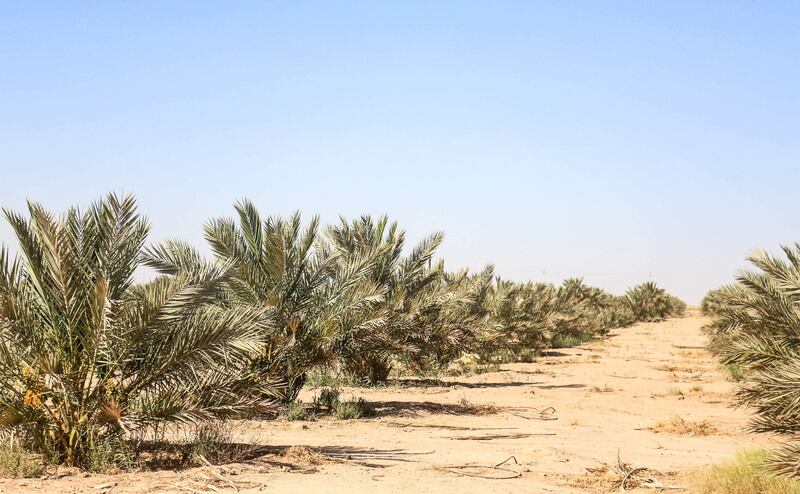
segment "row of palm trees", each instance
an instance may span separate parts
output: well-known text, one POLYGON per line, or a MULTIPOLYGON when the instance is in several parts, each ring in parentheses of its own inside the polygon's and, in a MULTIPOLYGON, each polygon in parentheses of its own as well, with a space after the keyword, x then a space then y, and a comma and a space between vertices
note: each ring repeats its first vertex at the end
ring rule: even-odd
POLYGON ((296 398, 313 369, 332 369, 367 384, 386 380, 393 371, 415 373, 441 370, 465 353, 475 353, 488 362, 513 358, 554 345, 579 341, 640 320, 657 319, 682 313, 685 305, 651 283, 642 284, 620 298, 572 279, 558 287, 541 283, 516 283, 496 278, 491 266, 478 273, 448 271, 435 254, 444 237, 435 233, 408 250, 404 231, 386 218, 361 217, 322 229, 316 217, 305 225, 298 213, 287 218, 262 216, 249 200, 235 204, 236 219, 212 219, 203 229, 214 258, 206 259, 192 246, 176 240, 146 247, 149 223, 137 213, 134 198, 111 195, 85 209, 72 208, 59 217, 30 202, 28 216, 5 211, 19 243, 18 257, 0 249, 0 432, 13 433, 55 461, 85 466, 95 443, 145 430, 262 413, 296 398), (158 273, 152 281, 137 284, 134 273, 145 265, 158 273))
POLYGON ((800 243, 792 247, 783 247, 784 258, 760 252, 748 258, 757 270, 742 273, 735 283, 709 292, 702 302, 703 311, 713 319, 707 328, 712 337, 710 348, 727 367, 736 369, 735 375, 740 381, 737 396, 740 403, 752 408, 757 416, 750 426, 754 431, 774 434, 786 438, 787 442, 772 454, 771 465, 777 473, 787 476, 800 477, 800 243))

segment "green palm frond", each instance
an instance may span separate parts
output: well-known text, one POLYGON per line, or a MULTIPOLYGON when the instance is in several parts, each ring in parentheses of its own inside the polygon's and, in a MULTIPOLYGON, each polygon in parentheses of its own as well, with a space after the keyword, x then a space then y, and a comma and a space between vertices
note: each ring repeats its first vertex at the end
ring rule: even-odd
POLYGON ((757 413, 751 428, 756 431, 782 435, 789 440, 788 444, 777 451, 773 465, 779 474, 794 476, 800 475, 800 461, 797 454, 800 437, 800 244, 793 247, 783 247, 785 259, 759 252, 748 259, 759 271, 741 273, 736 283, 712 292, 709 296, 707 313, 714 317, 708 329, 712 336, 711 350, 716 353, 724 364, 737 364, 743 368, 745 377, 737 393, 740 402, 752 408, 757 413))
POLYGON ((13 261, 3 249, 0 256, 0 427, 17 429, 41 450, 54 451, 57 459, 73 465, 85 463, 89 438, 167 423, 190 422, 233 416, 266 404, 265 396, 241 392, 253 383, 244 374, 246 362, 263 348, 261 314, 239 308, 225 309, 213 305, 228 274, 223 268, 194 272, 194 276, 163 277, 141 286, 134 285, 134 273, 145 257, 142 248, 150 228, 146 220, 138 215, 133 198, 110 195, 82 212, 74 207, 58 218, 35 203, 29 203, 28 217, 5 211, 19 242, 21 257, 13 261))

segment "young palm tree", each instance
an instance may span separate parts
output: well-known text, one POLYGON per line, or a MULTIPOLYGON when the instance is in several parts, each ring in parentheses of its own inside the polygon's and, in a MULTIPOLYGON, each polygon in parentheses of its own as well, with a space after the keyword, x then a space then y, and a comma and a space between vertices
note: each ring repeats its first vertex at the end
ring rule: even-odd
POLYGON ((633 315, 628 305, 624 303, 624 299, 612 295, 599 288, 586 285, 581 278, 571 278, 564 281, 557 290, 556 295, 560 316, 556 333, 583 338, 606 334, 610 329, 625 326, 633 322, 633 315))
POLYGON ((315 217, 307 227, 302 227, 300 215, 296 213, 287 219, 272 217, 263 219, 252 203, 245 200, 234 205, 240 222, 217 218, 206 225, 205 233, 219 264, 231 266, 235 275, 227 281, 227 295, 232 305, 268 310, 274 327, 265 334, 267 345, 262 357, 255 363, 255 367, 283 376, 287 384, 286 400, 294 400, 305 382, 308 371, 314 367, 328 364, 334 359, 336 343, 346 331, 368 330, 383 324, 382 315, 374 310, 383 300, 383 289, 370 281, 369 274, 375 270, 375 258, 369 255, 355 255, 342 262, 339 252, 331 249, 318 235, 319 220, 315 217))
POLYGON ((668 317, 684 315, 686 304, 679 299, 669 294, 663 289, 659 288, 654 282, 645 282, 628 290, 625 295, 625 299, 628 306, 633 314, 635 321, 651 321, 663 319, 668 317))
POLYGON ((724 288, 718 293, 720 305, 710 328, 714 336, 710 348, 719 355, 723 363, 742 366, 745 370, 745 380, 738 392, 738 400, 754 409, 757 415, 752 425, 755 431, 777 434, 787 438, 789 442, 775 454, 773 465, 778 473, 789 476, 800 476, 800 243, 793 248, 783 247, 786 260, 761 253, 748 258, 760 271, 743 273, 738 279, 738 283, 724 288))
POLYGON ((498 277, 487 299, 489 328, 491 328, 484 350, 491 354, 510 353, 513 357, 526 352, 536 352, 548 346, 557 329, 558 306, 555 289, 552 285, 540 283, 518 283, 502 280, 498 277))
POLYGON ((356 327, 342 333, 337 346, 337 354, 342 369, 360 379, 372 384, 386 380, 394 363, 401 361, 416 371, 432 366, 441 367, 464 351, 477 324, 477 318, 473 279, 465 272, 452 275, 446 273, 442 263, 433 264, 432 259, 443 238, 442 234, 438 233, 425 238, 407 255, 403 255, 406 233, 384 216, 376 219, 366 215, 350 222, 342 218, 340 224, 329 228, 327 234, 329 242, 339 255, 339 263, 346 265, 360 258, 372 259, 372 268, 367 274, 368 283, 383 289, 384 300, 374 311, 383 322, 380 326, 356 327))
POLYGON ((721 314, 728 310, 727 301, 736 296, 739 289, 738 283, 730 286, 724 286, 717 289, 711 290, 703 297, 701 304, 701 309, 704 315, 713 317, 721 314))
MULTIPOLYGON (((339 224, 327 228, 326 236, 330 246, 337 254, 340 267, 337 273, 346 272, 343 268, 355 259, 368 258, 373 259, 372 268, 366 275, 366 281, 381 289, 384 297, 380 305, 373 307, 375 318, 381 320, 381 325, 355 326, 341 333, 337 339, 335 351, 339 367, 353 377, 371 384, 383 381, 388 377, 395 354, 411 349, 402 343, 403 330, 398 323, 398 314, 391 307, 395 307, 397 300, 405 295, 397 284, 403 282, 398 275, 403 262, 402 253, 406 233, 398 228, 396 222, 389 224, 386 215, 375 220, 370 216, 364 215, 351 223, 342 217, 339 224)), ((423 259, 423 264, 430 259, 423 259)), ((411 272, 412 276, 419 272, 411 272)))
POLYGON ((17 431, 35 448, 52 455, 53 459, 71 465, 85 465, 95 443, 150 427, 198 422, 234 416, 265 404, 265 397, 278 394, 267 381, 244 370, 248 359, 262 348, 262 313, 249 308, 223 309, 207 303, 217 296, 228 274, 223 268, 196 273, 195 279, 179 276, 157 279, 143 286, 134 286, 134 272, 141 264, 141 250, 149 229, 148 222, 137 214, 133 198, 110 195, 83 212, 75 208, 57 218, 35 203, 29 203, 29 218, 9 211, 4 212, 18 239, 21 257, 13 259, 5 249, 0 250, 0 430, 17 431))
POLYGON ((426 287, 407 307, 405 314, 406 323, 409 328, 407 342, 415 350, 400 356, 411 369, 421 373, 431 370, 439 371, 446 368, 449 363, 466 353, 475 352, 479 343, 487 330, 487 312, 484 306, 487 288, 493 278, 493 267, 488 267, 479 273, 472 275, 466 269, 455 273, 447 273, 441 260, 433 269, 443 274, 440 278, 426 287))

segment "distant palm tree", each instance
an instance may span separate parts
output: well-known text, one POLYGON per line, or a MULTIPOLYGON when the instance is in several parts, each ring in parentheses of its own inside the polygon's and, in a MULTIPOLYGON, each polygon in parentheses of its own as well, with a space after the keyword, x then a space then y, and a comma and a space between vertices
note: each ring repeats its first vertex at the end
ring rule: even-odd
POLYGON ((98 442, 150 427, 232 417, 252 410, 278 394, 269 381, 246 370, 249 359, 262 349, 262 313, 257 309, 242 307, 227 310, 208 303, 217 297, 229 273, 224 269, 211 269, 188 276, 161 277, 143 286, 134 285, 134 272, 141 264, 141 250, 149 230, 148 222, 137 214, 134 198, 110 195, 82 212, 76 208, 57 218, 35 203, 28 203, 30 218, 5 210, 5 215, 16 233, 21 257, 13 259, 5 249, 0 250, 0 429, 17 431, 39 451, 50 453, 54 460, 71 465, 86 465, 91 450, 98 442))
POLYGON ((489 323, 491 330, 490 337, 486 347, 489 353, 499 353, 510 352, 514 354, 526 351, 536 352, 548 346, 557 329, 558 307, 555 288, 551 285, 542 283, 517 283, 497 278, 487 299, 487 305, 489 309, 489 323))
POLYGON ((667 293, 664 289, 660 288, 653 282, 646 282, 629 289, 625 295, 625 301, 633 315, 635 321, 651 321, 663 319, 670 317, 683 315, 687 305, 679 299, 667 293))

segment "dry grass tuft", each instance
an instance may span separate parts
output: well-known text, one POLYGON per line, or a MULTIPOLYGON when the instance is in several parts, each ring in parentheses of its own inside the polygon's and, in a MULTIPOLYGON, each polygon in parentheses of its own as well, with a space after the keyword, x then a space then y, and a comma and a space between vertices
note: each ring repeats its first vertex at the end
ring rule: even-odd
POLYGON ((800 481, 793 479, 774 478, 764 469, 763 465, 768 458, 768 453, 762 450, 752 450, 739 453, 734 461, 719 465, 712 466, 699 473, 692 491, 699 494, 800 494, 800 481))
POLYGON ((683 435, 688 436, 703 436, 719 434, 719 429, 707 420, 699 421, 689 421, 679 416, 675 416, 666 421, 660 421, 648 429, 657 433, 666 433, 683 435))
POLYGON ((306 446, 291 446, 282 451, 279 456, 289 463, 301 465, 319 465, 332 462, 330 459, 316 451, 306 446))
POLYGON ((664 482, 670 475, 643 467, 638 467, 625 463, 618 456, 616 464, 601 463, 595 468, 586 468, 587 473, 570 481, 571 486, 584 489, 601 490, 597 492, 609 492, 616 491, 623 492, 627 489, 647 488, 652 489, 674 489, 679 487, 664 482))
POLYGON ((611 393, 615 391, 612 387, 607 384, 603 386, 593 385, 590 389, 591 392, 602 393, 611 393))
POLYGON ((704 350, 683 350, 677 353, 682 357, 691 360, 702 360, 710 358, 710 355, 704 350))
POLYGON ((470 415, 491 415, 499 413, 500 409, 496 406, 492 404, 475 404, 463 397, 458 404, 463 414, 470 415))
POLYGON ((683 366, 671 364, 666 364, 656 367, 657 370, 670 373, 675 373, 696 374, 704 372, 704 370, 700 368, 691 366, 683 366))

